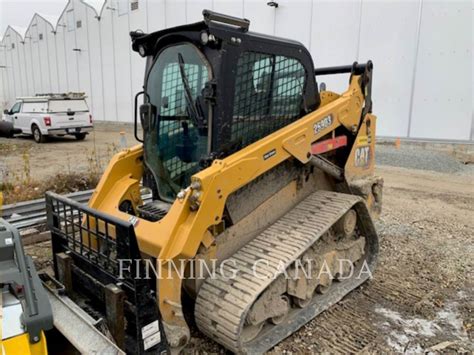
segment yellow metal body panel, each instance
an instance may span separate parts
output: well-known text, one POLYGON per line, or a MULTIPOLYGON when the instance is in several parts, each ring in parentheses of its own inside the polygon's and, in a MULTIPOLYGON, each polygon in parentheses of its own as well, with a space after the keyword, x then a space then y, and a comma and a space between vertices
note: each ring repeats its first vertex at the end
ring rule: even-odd
POLYGON ((375 193, 373 186, 381 183, 381 178, 374 176, 375 172, 375 154, 376 116, 368 113, 364 118, 362 122, 353 146, 345 165, 345 177, 349 184, 353 184, 362 185, 366 184, 372 188, 366 190, 368 195, 364 196, 373 216, 378 216, 380 212, 380 204, 377 204, 375 193))
POLYGON ((102 177, 91 198, 89 205, 93 206, 97 209, 102 210, 109 210, 110 199, 108 197, 112 195, 120 199, 114 199, 116 204, 115 209, 125 199, 131 200, 134 205, 139 204, 141 200, 139 185, 143 172, 143 152, 141 146, 135 146, 135 147, 119 153, 114 156, 110 162, 108 168, 102 177), (113 169, 109 168, 113 166, 113 169))
MULTIPOLYGON (((359 83, 360 76, 353 75, 347 91, 340 95, 335 94, 324 100, 324 105, 293 123, 271 134, 235 153, 221 160, 215 160, 211 166, 192 176, 192 185, 200 188, 186 189, 184 198, 175 200, 166 216, 158 222, 151 222, 138 218, 134 226, 140 250, 145 253, 156 258, 163 275, 172 276, 163 278, 158 282, 159 306, 165 324, 185 325, 181 310, 181 299, 182 281, 176 271, 169 264, 170 260, 190 260, 195 256, 201 243, 210 244, 212 239, 207 231, 221 221, 227 197, 232 193, 285 160, 294 158, 305 164, 311 157, 311 144, 342 125, 353 133, 359 126, 364 99, 359 83), (199 208, 193 212, 190 208, 190 204, 199 204, 199 208)), ((89 206, 128 221, 131 216, 118 210, 119 202, 131 197, 134 204, 139 203, 138 185, 142 175, 143 147, 139 145, 113 157, 90 202, 89 206)))
POLYGON ((336 93, 329 91, 324 90, 326 91, 320 91, 320 105, 321 107, 324 106, 340 97, 340 95, 336 93))
POLYGON ((29 355, 27 354, 35 355, 39 355, 48 354, 46 340, 45 336, 43 332, 41 332, 40 341, 32 345, 29 341, 29 337, 28 333, 27 333, 1 341, 0 343, 5 355, 29 355))
POLYGON ((345 178, 349 181, 355 178, 360 178, 374 174, 375 164, 375 138, 376 116, 368 113, 363 119, 354 144, 345 166, 345 178))

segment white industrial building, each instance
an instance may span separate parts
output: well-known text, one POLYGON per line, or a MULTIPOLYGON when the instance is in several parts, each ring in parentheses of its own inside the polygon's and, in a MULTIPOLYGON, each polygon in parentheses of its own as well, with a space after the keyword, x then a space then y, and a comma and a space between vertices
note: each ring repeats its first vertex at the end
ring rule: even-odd
MULTIPOLYGON (((337 1, 321 0, 280 0, 267 4, 267 0, 70 0, 58 18, 36 13, 26 30, 11 24, 3 35, 0 46, 0 106, 6 107, 12 104, 17 96, 33 95, 37 93, 83 91, 88 95, 89 105, 95 120, 133 122, 133 95, 142 89, 145 60, 131 50, 129 31, 138 29, 149 32, 202 19, 202 10, 206 8, 251 20, 250 30, 298 40, 311 50, 316 67, 350 64, 355 61, 364 62, 370 59, 374 61, 374 112, 379 116, 378 135, 383 136, 456 141, 474 141, 473 101, 474 69, 472 50, 474 42, 473 2, 469 1, 402 0, 398 1, 370 0, 337 1)), ((340 91, 346 87, 348 77, 323 78, 329 90, 340 91)))

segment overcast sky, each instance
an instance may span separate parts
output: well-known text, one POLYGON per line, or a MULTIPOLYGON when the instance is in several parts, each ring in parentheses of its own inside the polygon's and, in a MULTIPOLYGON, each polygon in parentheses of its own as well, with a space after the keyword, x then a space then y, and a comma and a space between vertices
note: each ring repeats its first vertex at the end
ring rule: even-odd
POLYGON ((15 25, 21 27, 27 27, 33 15, 37 12, 48 15, 59 16, 67 3, 67 0, 0 0, 0 38, 3 36, 8 25, 15 25))

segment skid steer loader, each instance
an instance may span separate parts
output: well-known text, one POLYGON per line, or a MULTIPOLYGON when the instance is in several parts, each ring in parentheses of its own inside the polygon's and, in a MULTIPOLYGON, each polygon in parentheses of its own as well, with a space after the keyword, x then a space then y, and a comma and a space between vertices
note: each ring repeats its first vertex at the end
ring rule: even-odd
POLYGON ((204 21, 149 33, 131 32, 132 49, 146 59, 144 90, 135 96, 135 138, 143 143, 119 153, 110 162, 87 207, 52 193, 47 193, 47 217, 52 236, 55 276, 63 284, 66 294, 95 318, 104 320, 101 327, 126 353, 156 353, 180 351, 190 341, 190 329, 196 328, 229 350, 239 353, 261 353, 271 348, 368 279, 374 268, 378 250, 377 235, 371 218, 381 210, 382 180, 374 175, 374 153, 376 118, 372 113, 371 91, 373 66, 371 62, 315 70, 309 51, 300 42, 249 32, 250 21, 203 10, 204 21), (341 94, 318 89, 316 77, 344 73, 350 77, 347 90, 341 94), (140 193, 143 186, 151 191, 152 199, 145 202, 140 193), (310 268, 326 272, 309 275, 310 268), (139 120, 144 134, 138 131, 139 120))

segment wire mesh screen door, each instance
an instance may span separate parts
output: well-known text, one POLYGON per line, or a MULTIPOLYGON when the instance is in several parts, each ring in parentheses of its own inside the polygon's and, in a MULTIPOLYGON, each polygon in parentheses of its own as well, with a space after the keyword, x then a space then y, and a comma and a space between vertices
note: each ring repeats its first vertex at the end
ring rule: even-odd
POLYGON ((303 99, 306 74, 303 66, 297 59, 255 52, 243 52, 239 57, 237 65, 231 136, 232 142, 238 142, 240 149, 287 125, 300 117, 303 106, 303 99))
MULTIPOLYGON (((186 118, 186 127, 183 127, 183 121, 177 120, 167 120, 163 119, 160 123, 160 138, 159 147, 165 167, 168 171, 171 179, 176 179, 182 174, 190 170, 195 171, 198 167, 198 160, 190 158, 188 159, 181 159, 176 154, 176 145, 185 137, 192 141, 199 142, 199 138, 194 126, 193 122, 188 119, 187 105, 185 95, 185 90, 182 80, 178 63, 168 63, 165 68, 163 74, 162 93, 162 97, 166 98, 166 102, 161 106, 160 115, 163 117, 182 117, 186 118), (184 130, 188 131, 183 135, 184 130)), ((205 65, 190 64, 186 63, 184 68, 191 92, 193 100, 196 100, 208 79, 208 72, 205 65)), ((206 145, 198 151, 206 150, 206 145)))

